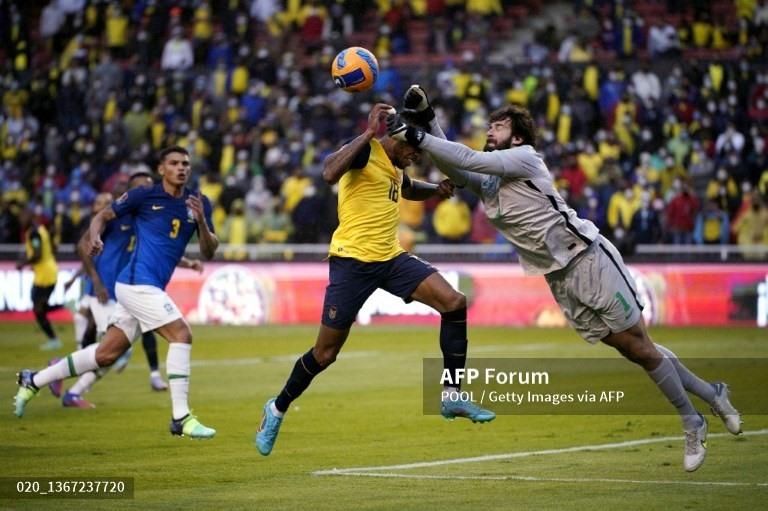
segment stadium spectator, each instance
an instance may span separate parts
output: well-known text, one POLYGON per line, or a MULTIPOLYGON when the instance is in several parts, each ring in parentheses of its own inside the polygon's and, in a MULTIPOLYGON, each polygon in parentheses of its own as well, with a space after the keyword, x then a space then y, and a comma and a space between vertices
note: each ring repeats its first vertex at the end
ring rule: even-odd
POLYGON ((655 25, 650 27, 648 42, 648 49, 652 57, 657 57, 674 56, 680 54, 681 44, 677 30, 669 23, 663 23, 661 26, 655 25))
POLYGON ((718 169, 715 177, 709 181, 706 191, 706 195, 707 199, 716 201, 721 209, 725 211, 735 211, 739 197, 739 191, 735 180, 729 175, 727 170, 722 167, 718 169))
POLYGON ((729 240, 730 226, 728 216, 720 207, 719 203, 715 200, 709 200, 706 204, 705 209, 698 214, 696 218, 693 237, 696 244, 726 244, 729 240))
POLYGON ((260 225, 261 234, 260 241, 267 243, 286 243, 293 230, 289 213, 285 213, 285 209, 279 198, 272 199, 271 205, 264 214, 261 219, 261 227, 260 225))
POLYGON ((246 258, 247 254, 245 247, 248 240, 248 227, 244 207, 244 203, 242 199, 237 199, 232 202, 231 212, 224 223, 221 233, 221 240, 228 245, 224 251, 224 258, 232 260, 242 260, 246 258))
POLYGON ((465 241, 470 233, 472 225, 471 211, 467 204, 457 196, 451 198, 440 202, 434 212, 432 220, 434 229, 439 241, 447 243, 460 243, 465 241))
MULTIPOLYGON (((767 209, 760 199, 752 201, 750 207, 739 216, 734 222, 732 229, 736 237, 736 241, 738 245, 764 245, 768 246, 768 207, 767 209)), ((743 254, 746 259, 764 260, 766 254, 764 253, 750 251, 743 254)))
POLYGON ((644 191, 640 203, 640 207, 634 214, 628 233, 632 244, 655 244, 661 242, 661 225, 656 211, 652 208, 650 194, 644 191))
POLYGON ((194 56, 191 43, 183 37, 183 31, 180 26, 173 29, 172 36, 165 45, 162 54, 161 68, 165 70, 178 71, 183 71, 191 67, 194 63, 194 56))
MULTIPOLYGON (((236 178, 237 197, 245 197, 252 175, 263 174, 265 189, 275 196, 295 165, 303 166, 306 174, 315 175, 323 158, 322 140, 351 135, 361 120, 359 97, 333 90, 326 68, 335 52, 351 43, 345 37, 355 28, 355 38, 386 24, 389 55, 379 54, 381 73, 372 99, 379 99, 402 90, 405 70, 426 74, 439 86, 434 102, 453 130, 447 136, 474 144, 483 138, 478 115, 507 100, 526 105, 539 115, 543 139, 548 140, 545 157, 568 185, 570 204, 579 207, 578 174, 572 175, 567 155, 575 148, 578 163, 599 201, 598 211, 605 211, 617 177, 653 188, 668 202, 678 193, 670 190, 675 178, 688 179, 699 198, 705 197, 714 169, 723 167, 738 185, 745 181, 757 188, 767 167, 764 120, 768 119, 768 75, 761 63, 766 53, 764 2, 749 8, 700 5, 704 12, 688 40, 717 55, 711 62, 686 49, 685 58, 671 63, 654 57, 678 52, 677 27, 685 34, 689 9, 657 5, 662 14, 644 18, 643 9, 579 9, 567 27, 543 29, 536 37, 542 58, 517 64, 513 82, 495 63, 479 66, 478 47, 484 56, 510 42, 503 31, 490 41, 478 30, 498 19, 497 9, 484 7, 486 15, 466 15, 475 5, 435 2, 381 6, 363 2, 320 4, 263 0, 236 2, 224 8, 220 2, 173 2, 171 8, 159 9, 152 3, 138 2, 129 13, 119 2, 50 1, 33 11, 20 10, 13 2, 0 23, 8 47, 0 81, 0 158, 19 172, 2 183, 3 193, 20 194, 43 206, 46 221, 51 222, 54 206, 42 185, 46 167, 54 165, 56 185, 65 187, 74 169, 86 160, 93 170, 80 178, 98 192, 122 182, 128 158, 148 160, 151 150, 180 141, 191 150, 196 178, 213 169, 225 177, 234 170, 239 150, 249 151, 248 176, 236 178), (418 30, 427 25, 444 25, 446 56, 436 66, 431 55, 414 68, 407 48, 431 48, 435 43, 422 40, 418 30), (595 50, 595 58, 584 66, 563 65, 555 69, 546 62, 566 40, 595 50), (302 11, 312 19, 325 16, 318 51, 305 58, 301 43, 302 11), (30 32, 21 15, 39 13, 39 30, 30 32), (752 21, 727 25, 747 12, 752 21), (650 27, 646 38, 641 37, 640 22, 650 27), (166 66, 165 48, 175 63, 166 66), (615 60, 628 53, 640 59, 615 60)), ((733 214, 740 206, 741 196, 730 194, 722 207, 733 214)))
POLYGON ((690 244, 693 240, 693 233, 695 225, 696 217, 699 207, 699 201, 691 192, 689 185, 676 181, 676 194, 668 204, 665 212, 667 229, 673 244, 690 244))

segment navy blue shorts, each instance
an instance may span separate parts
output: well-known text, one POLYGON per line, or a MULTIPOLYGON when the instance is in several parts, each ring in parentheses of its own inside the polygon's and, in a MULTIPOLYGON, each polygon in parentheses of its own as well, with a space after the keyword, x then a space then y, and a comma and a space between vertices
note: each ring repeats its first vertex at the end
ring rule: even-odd
POLYGON ((322 318, 322 324, 331 328, 343 330, 349 328, 355 320, 357 314, 370 295, 378 288, 382 289, 403 299, 406 303, 412 301, 411 295, 423 280, 438 270, 423 260, 407 253, 403 253, 388 261, 380 262, 364 262, 351 258, 329 257, 329 283, 326 289, 322 318))

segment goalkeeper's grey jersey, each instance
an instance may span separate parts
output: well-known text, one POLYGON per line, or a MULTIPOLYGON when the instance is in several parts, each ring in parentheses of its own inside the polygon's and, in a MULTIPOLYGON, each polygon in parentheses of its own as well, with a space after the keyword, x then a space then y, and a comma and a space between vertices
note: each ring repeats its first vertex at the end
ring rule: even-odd
MULTIPOLYGON (((581 219, 566 203, 554 187, 553 179, 541 156, 529 145, 483 153, 477 152, 458 144, 427 136, 422 147, 433 156, 441 169, 452 166, 472 172, 483 174, 480 184, 480 196, 490 221, 516 248, 522 267, 527 274, 534 275, 546 274, 565 267, 573 258, 588 247, 599 234, 597 227, 590 221, 581 219), (447 166, 442 162, 451 162, 447 166)), ((445 172, 453 179, 450 172, 445 172)))

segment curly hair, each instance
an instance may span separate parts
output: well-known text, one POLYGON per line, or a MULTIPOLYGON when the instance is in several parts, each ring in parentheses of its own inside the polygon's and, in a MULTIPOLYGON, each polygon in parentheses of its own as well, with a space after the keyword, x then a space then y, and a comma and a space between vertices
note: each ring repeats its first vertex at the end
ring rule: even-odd
POLYGON ((534 121, 529 111, 522 107, 515 105, 509 105, 498 109, 491 113, 489 119, 489 123, 510 119, 512 136, 519 136, 523 141, 523 145, 530 145, 535 147, 536 143, 536 130, 534 121))

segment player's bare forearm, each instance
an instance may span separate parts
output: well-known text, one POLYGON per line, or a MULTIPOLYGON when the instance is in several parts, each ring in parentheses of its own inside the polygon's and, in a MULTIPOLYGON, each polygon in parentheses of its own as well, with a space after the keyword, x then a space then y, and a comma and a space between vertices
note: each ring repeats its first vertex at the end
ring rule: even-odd
POLYGON ((447 198, 453 195, 453 185, 446 181, 440 185, 416 180, 411 180, 411 185, 401 191, 403 198, 414 201, 423 201, 434 197, 447 198))
POLYGON ((198 272, 198 273, 202 273, 203 269, 203 265, 201 260, 188 258, 183 256, 177 265, 177 267, 194 270, 198 272))
POLYGON ((322 176, 325 182, 331 185, 337 183, 348 170, 350 165, 358 153, 374 138, 375 132, 369 129, 362 134, 335 152, 325 158, 322 176))
POLYGON ((90 230, 84 233, 77 245, 78 254, 82 262, 82 270, 91 278, 93 282, 100 281, 100 278, 96 269, 89 251, 90 243, 90 230))
POLYGON ((210 231, 205 221, 198 223, 198 229, 199 245, 202 257, 205 260, 211 260, 213 257, 219 245, 219 241, 215 234, 210 231))
POLYGON ((89 255, 94 256, 101 252, 103 248, 103 243, 101 239, 101 235, 107 223, 108 222, 117 216, 111 206, 107 206, 98 213, 92 220, 87 232, 88 236, 88 240, 86 246, 87 250, 86 251, 89 255))
MULTIPOLYGON (((64 285, 65 290, 67 290, 75 283, 77 279, 85 273, 84 265, 81 266, 71 277, 64 285)), ((76 248, 79 254, 80 247, 79 249, 79 242, 76 248)))

